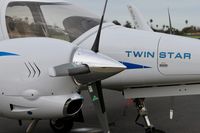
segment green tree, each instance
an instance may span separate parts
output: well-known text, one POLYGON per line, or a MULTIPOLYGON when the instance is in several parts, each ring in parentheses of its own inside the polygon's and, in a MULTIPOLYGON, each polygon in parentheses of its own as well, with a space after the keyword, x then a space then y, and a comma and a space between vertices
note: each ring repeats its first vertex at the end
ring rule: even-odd
POLYGON ((163 31, 164 31, 166 26, 164 24, 163 27, 163 31))
POLYGON ((121 25, 122 24, 118 22, 120 21, 114 20, 113 23, 117 25, 121 25))
POLYGON ((153 19, 150 19, 150 23, 152 24, 153 23, 153 19))
POLYGON ((131 28, 132 28, 132 26, 130 22, 128 21, 126 21, 126 25, 125 23, 124 27, 131 28))
POLYGON ((185 24, 188 25, 188 20, 185 20, 185 24))
POLYGON ((157 28, 160 26, 157 24, 156 27, 157 28))

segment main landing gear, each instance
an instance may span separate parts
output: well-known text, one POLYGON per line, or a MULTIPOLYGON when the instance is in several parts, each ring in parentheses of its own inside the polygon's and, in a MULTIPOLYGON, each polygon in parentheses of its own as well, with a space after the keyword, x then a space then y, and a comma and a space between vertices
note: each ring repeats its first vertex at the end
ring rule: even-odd
POLYGON ((134 102, 135 102, 138 113, 138 114, 135 121, 136 124, 144 128, 145 129, 145 133, 164 133, 166 132, 157 129, 151 124, 149 119, 147 110, 145 106, 144 101, 146 99, 135 99, 134 102), (138 122, 138 121, 140 117, 143 117, 145 124, 142 124, 138 122))

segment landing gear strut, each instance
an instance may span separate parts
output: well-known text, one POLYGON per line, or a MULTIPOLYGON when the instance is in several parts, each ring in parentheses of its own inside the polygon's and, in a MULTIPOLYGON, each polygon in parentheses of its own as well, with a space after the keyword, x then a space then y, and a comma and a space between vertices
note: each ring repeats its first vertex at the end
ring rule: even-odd
POLYGON ((144 128, 145 129, 145 133, 164 133, 166 132, 157 129, 151 124, 148 116, 148 112, 145 106, 144 101, 146 99, 135 99, 134 102, 135 102, 138 113, 138 114, 135 121, 136 124, 144 128), (142 124, 138 122, 138 121, 140 117, 143 117, 145 124, 142 124))
POLYGON ((39 121, 39 119, 34 119, 36 120, 32 120, 30 124, 28 126, 26 130, 26 133, 33 133, 34 130, 36 126, 39 121))
POLYGON ((69 133, 73 127, 74 122, 72 118, 68 119, 70 118, 61 118, 63 119, 51 120, 50 121, 50 125, 54 132, 57 133, 69 133))

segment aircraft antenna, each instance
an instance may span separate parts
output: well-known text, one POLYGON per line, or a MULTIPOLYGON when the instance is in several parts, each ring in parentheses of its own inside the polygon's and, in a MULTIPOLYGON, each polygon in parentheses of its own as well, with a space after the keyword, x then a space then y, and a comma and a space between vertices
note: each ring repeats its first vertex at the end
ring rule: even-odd
POLYGON ((173 34, 172 27, 172 23, 171 18, 170 9, 168 7, 168 11, 169 23, 169 28, 170 34, 173 34))

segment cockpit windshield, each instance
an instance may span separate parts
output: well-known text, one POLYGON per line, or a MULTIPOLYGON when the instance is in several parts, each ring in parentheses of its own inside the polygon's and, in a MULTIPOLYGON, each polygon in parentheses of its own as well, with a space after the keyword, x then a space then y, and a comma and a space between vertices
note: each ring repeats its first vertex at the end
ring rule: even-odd
POLYGON ((71 42, 78 38, 81 35, 92 28, 96 26, 100 23, 100 20, 94 15, 80 8, 70 4, 64 3, 57 3, 35 2, 13 2, 8 5, 6 12, 6 21, 8 33, 10 38, 29 37, 47 37, 65 40, 71 42))

